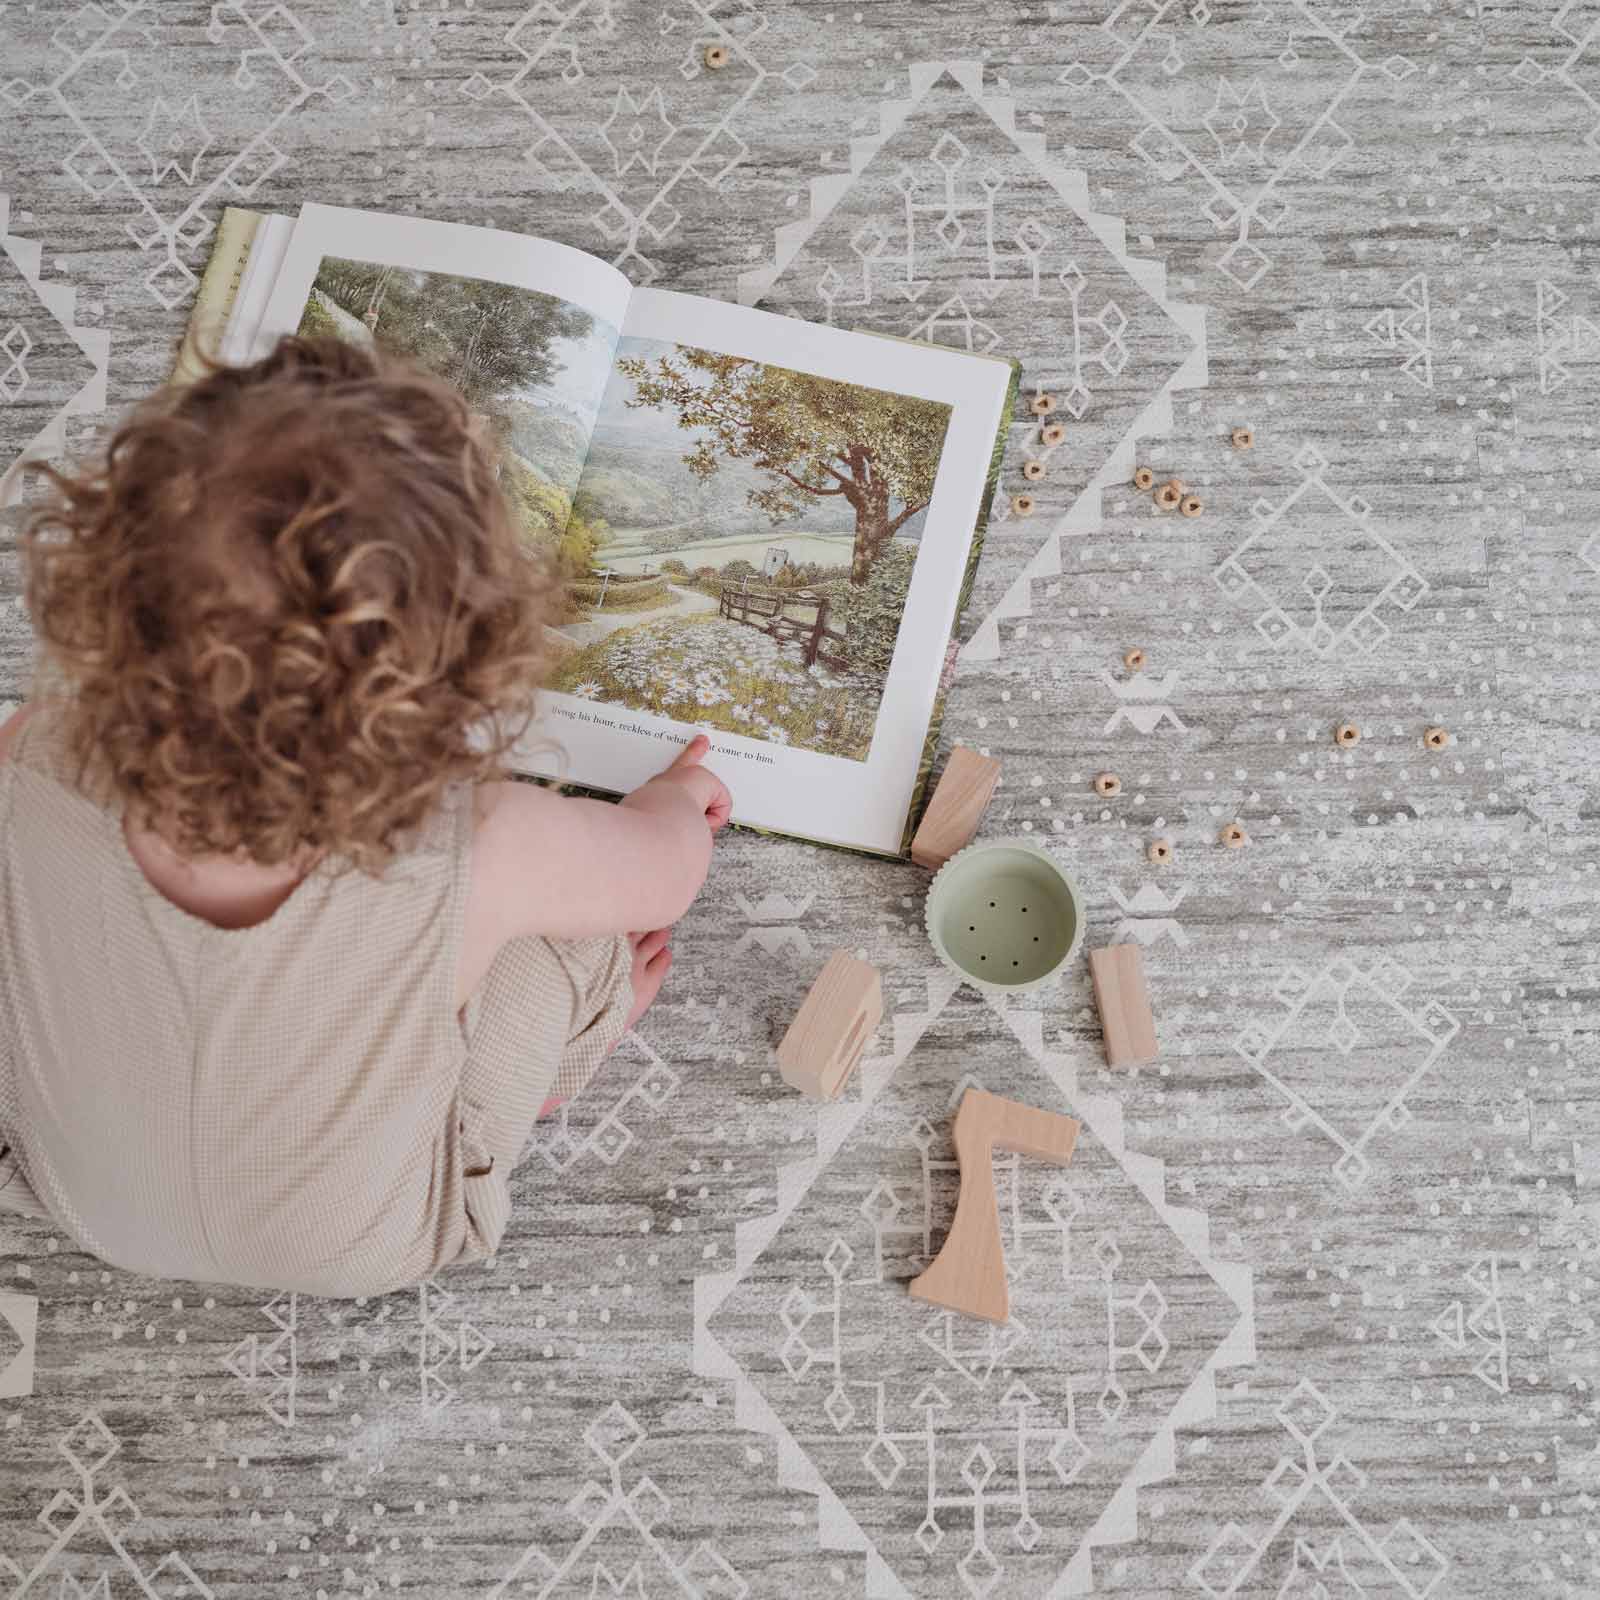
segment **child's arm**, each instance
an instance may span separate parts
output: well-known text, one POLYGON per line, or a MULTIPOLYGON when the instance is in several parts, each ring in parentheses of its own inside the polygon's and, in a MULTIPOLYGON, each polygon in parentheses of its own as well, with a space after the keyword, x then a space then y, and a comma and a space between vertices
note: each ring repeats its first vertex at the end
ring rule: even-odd
POLYGON ((620 805, 559 795, 535 786, 512 783, 486 785, 480 794, 460 970, 462 993, 470 994, 505 940, 525 934, 575 938, 660 929, 681 918, 700 888, 709 866, 712 834, 727 821, 730 798, 724 785, 699 764, 710 744, 702 734, 684 750, 670 768, 627 796, 620 805))
POLYGON ((0 727, 0 761, 5 760, 10 748, 27 720, 33 713, 34 707, 30 704, 22 704, 0 727))

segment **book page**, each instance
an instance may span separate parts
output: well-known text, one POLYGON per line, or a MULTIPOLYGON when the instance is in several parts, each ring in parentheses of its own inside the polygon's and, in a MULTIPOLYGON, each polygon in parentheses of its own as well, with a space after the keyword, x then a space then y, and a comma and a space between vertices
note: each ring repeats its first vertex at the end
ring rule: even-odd
POLYGON ((262 339, 262 328, 269 301, 295 228, 294 219, 274 214, 261 216, 254 230, 235 299, 223 336, 219 357, 228 364, 243 364, 262 357, 273 341, 262 339))
POLYGON ((267 219, 255 211, 230 206, 225 208, 215 233, 211 253, 197 289, 194 304, 170 381, 180 385, 195 381, 204 373, 206 358, 221 356, 229 331, 239 323, 240 290, 253 256, 256 239, 267 219))
POLYGON ((893 855, 899 853, 1011 378, 1009 365, 934 346, 888 341, 669 292, 639 289, 632 298, 577 495, 593 539, 591 574, 573 614, 554 626, 565 642, 534 737, 518 755, 524 770, 623 793, 659 770, 698 727, 712 735, 710 765, 730 786, 738 823, 893 855))
POLYGON ((495 230, 307 204, 287 240, 252 347, 257 355, 288 331, 327 333, 403 353, 457 385, 500 446, 503 484, 526 537, 558 553, 582 533, 572 503, 617 346, 630 291, 629 280, 602 261, 566 246, 495 230))

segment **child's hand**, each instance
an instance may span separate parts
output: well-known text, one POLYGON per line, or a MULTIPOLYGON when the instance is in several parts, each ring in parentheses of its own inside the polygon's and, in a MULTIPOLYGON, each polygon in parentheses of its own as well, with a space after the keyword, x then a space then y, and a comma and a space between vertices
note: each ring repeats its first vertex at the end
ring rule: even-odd
POLYGON ((633 961, 632 974, 633 1004, 628 1017, 627 1028, 631 1031, 655 1000, 672 965, 672 954, 668 945, 670 929, 660 929, 641 935, 629 935, 633 942, 633 961))
MULTIPOLYGON (((628 936, 633 947, 632 981, 633 1003, 627 1019, 626 1030, 631 1031, 656 999, 672 964, 672 954, 668 945, 671 929, 665 928, 642 934, 632 934, 628 936)), ((540 1118, 551 1116, 564 1102, 561 1098, 551 1096, 545 1100, 539 1113, 540 1118)))
POLYGON ((678 755, 666 770, 650 782, 655 783, 674 783, 684 788, 700 807, 712 832, 718 831, 727 823, 731 810, 731 794, 726 785, 701 765, 709 749, 709 737, 699 733, 678 755))

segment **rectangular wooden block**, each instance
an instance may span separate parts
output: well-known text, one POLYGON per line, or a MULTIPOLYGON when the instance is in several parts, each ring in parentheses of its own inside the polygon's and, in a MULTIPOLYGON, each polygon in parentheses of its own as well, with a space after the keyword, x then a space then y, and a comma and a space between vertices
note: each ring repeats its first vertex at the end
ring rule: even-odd
POLYGON ((1139 1064, 1156 1060, 1159 1050, 1139 945, 1126 943, 1090 951, 1089 960, 1097 1006, 1100 1012, 1107 1063, 1114 1066, 1139 1064))
POLYGON ((972 840, 1000 776, 1000 762, 965 747, 955 746, 911 844, 911 860, 927 869, 936 870, 972 840))
POLYGON ((830 1100, 836 1097, 855 1068, 882 1017, 881 977, 874 967, 841 951, 833 954, 812 987, 777 1049, 783 1080, 813 1098, 830 1100))

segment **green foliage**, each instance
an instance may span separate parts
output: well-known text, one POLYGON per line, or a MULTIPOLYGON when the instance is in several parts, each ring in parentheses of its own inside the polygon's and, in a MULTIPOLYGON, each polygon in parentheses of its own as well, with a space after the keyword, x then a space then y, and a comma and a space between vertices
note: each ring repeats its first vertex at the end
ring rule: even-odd
POLYGON ((634 381, 636 392, 627 405, 675 409, 680 426, 700 433, 695 447, 681 458, 697 479, 711 479, 725 460, 747 460, 771 479, 766 487, 748 492, 748 499, 778 525, 825 497, 841 497, 854 509, 856 533, 851 580, 861 585, 893 533, 929 502, 950 413, 946 405, 681 345, 674 356, 620 359, 617 369, 634 381))
POLYGON ((565 492, 515 451, 508 448, 501 453, 501 484, 527 538, 552 550, 558 571, 570 578, 586 575, 595 564, 597 551, 609 536, 607 524, 589 522, 574 512, 565 492))
POLYGON ((319 297, 314 292, 308 299, 297 331, 309 337, 342 336, 344 330, 319 297))
POLYGON ((833 599, 829 625, 841 626, 847 637, 845 652, 852 670, 885 675, 890 665, 915 562, 916 548, 902 543, 891 543, 881 554, 864 585, 846 585, 833 599))
POLYGON ((849 582, 850 568, 846 566, 824 566, 818 562, 791 563, 783 567, 773 576, 765 581, 774 587, 783 589, 820 588, 849 582))
POLYGON ((595 467, 591 465, 585 468, 575 501, 581 515, 587 518, 600 517, 615 525, 626 527, 647 527, 673 522, 675 513, 671 494, 659 484, 641 474, 619 467, 595 467))
POLYGON ((574 514, 563 529, 556 543, 556 556, 558 567, 565 575, 574 576, 588 573, 594 565, 598 541, 592 527, 574 514))
POLYGON ((529 462, 513 450, 503 449, 501 455, 501 485, 526 535, 535 542, 553 543, 559 539, 569 520, 571 505, 566 493, 529 462))
POLYGON ((644 609, 667 605, 673 598, 668 592, 665 580, 658 575, 631 580, 613 577, 604 586, 604 599, 601 603, 602 579, 590 577, 569 580, 567 587, 570 598, 582 606, 599 609, 604 612, 644 609))
POLYGON ((736 558, 720 567, 720 574, 723 579, 730 581, 737 581, 743 578, 756 576, 758 570, 748 559, 736 558))
POLYGON ((536 462, 540 471, 571 494, 576 490, 583 462, 586 441, 584 432, 575 419, 555 408, 507 398, 497 409, 496 421, 501 443, 514 450, 529 462, 536 462))
POLYGON ((661 565, 662 572, 678 575, 686 575, 689 570, 686 564, 678 558, 673 557, 662 560, 661 565))
POLYGON ((556 372, 555 339, 585 337, 594 323, 589 314, 565 301, 535 291, 468 277, 419 271, 329 256, 323 262, 314 285, 343 310, 366 323, 384 348, 408 356, 456 385, 474 408, 482 410, 520 390, 548 382, 556 372))

